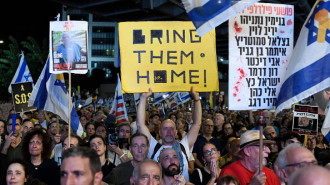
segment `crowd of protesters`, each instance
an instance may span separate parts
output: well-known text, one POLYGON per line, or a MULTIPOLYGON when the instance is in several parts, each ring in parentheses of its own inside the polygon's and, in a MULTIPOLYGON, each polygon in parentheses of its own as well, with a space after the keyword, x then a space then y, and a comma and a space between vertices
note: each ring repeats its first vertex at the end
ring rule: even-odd
POLYGON ((136 184, 159 184, 172 185, 195 184, 210 185, 216 183, 220 185, 231 184, 313 184, 312 180, 318 180, 320 185, 330 175, 330 151, 328 143, 320 131, 323 123, 323 117, 319 115, 319 131, 317 136, 310 136, 300 135, 291 131, 293 115, 292 110, 284 110, 275 116, 274 112, 263 110, 263 168, 259 170, 259 128, 260 111, 231 111, 226 108, 222 94, 217 95, 216 104, 213 108, 202 109, 199 93, 195 92, 192 87, 191 92, 190 108, 181 105, 175 110, 163 112, 155 106, 148 104, 148 99, 152 94, 152 90, 141 95, 136 115, 129 115, 129 121, 117 124, 115 115, 109 114, 109 109, 103 106, 76 108, 85 133, 80 137, 74 134, 60 118, 50 112, 40 110, 18 114, 15 126, 15 131, 12 131, 13 120, 10 114, 17 114, 11 109, 8 118, 4 118, 0 109, 0 184, 46 184, 50 185, 69 184, 111 184, 115 185, 136 184), (318 177, 305 175, 314 172, 318 177))

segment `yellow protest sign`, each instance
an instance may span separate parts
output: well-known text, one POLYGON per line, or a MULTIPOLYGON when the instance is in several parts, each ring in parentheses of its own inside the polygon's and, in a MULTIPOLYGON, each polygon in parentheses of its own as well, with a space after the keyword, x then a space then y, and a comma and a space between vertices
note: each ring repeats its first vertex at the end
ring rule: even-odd
POLYGON ((169 22, 125 22, 119 23, 119 38, 120 52, 121 68, 122 88, 123 92, 128 93, 147 92, 150 87, 155 92, 189 91, 192 85, 197 92, 218 91, 219 86, 218 81, 218 71, 216 58, 215 31, 211 31, 202 37, 199 37, 194 26, 191 22, 169 22))

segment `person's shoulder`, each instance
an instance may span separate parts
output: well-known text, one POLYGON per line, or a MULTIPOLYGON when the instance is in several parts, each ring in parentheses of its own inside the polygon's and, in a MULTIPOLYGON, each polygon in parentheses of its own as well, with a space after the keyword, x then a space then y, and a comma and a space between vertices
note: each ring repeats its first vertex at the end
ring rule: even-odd
POLYGON ((131 160, 126 162, 125 162, 118 165, 117 165, 115 169, 118 169, 116 170, 121 169, 126 169, 130 167, 134 168, 131 162, 131 160))
POLYGON ((58 167, 58 165, 55 161, 51 159, 46 159, 48 160, 44 160, 44 162, 43 162, 45 166, 54 167, 58 167))
POLYGON ((239 167, 242 166, 240 161, 234 161, 236 162, 231 162, 233 163, 229 164, 222 169, 221 172, 224 170, 225 172, 226 170, 230 171, 237 168, 241 168, 239 167))
POLYGON ((237 163, 238 161, 235 162, 228 165, 222 169, 221 168, 220 177, 226 175, 230 174, 231 175, 235 175, 233 176, 239 175, 240 171, 236 169, 239 169, 239 164, 237 163))

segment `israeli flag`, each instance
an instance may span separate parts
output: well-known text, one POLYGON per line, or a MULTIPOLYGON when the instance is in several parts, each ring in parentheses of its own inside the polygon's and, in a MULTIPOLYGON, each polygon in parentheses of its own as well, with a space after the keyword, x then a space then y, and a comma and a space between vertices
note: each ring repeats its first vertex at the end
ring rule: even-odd
POLYGON ((276 113, 280 112, 282 109, 290 107, 293 104, 320 91, 330 87, 330 28, 329 23, 330 1, 322 1, 318 0, 315 4, 305 23, 302 28, 297 42, 292 54, 282 86, 280 90, 276 106, 276 113))
MULTIPOLYGON (((33 85, 33 80, 28 67, 27 64, 26 60, 25 59, 24 54, 22 51, 20 62, 15 74, 10 84, 19 83, 28 82, 32 82, 33 85)), ((8 90, 9 93, 12 93, 11 85, 9 85, 8 90)))
POLYGON ((163 93, 154 93, 154 98, 155 100, 153 104, 158 104, 167 99, 172 97, 177 93, 175 92, 167 92, 163 93))
POLYGON ((187 102, 191 99, 190 97, 190 93, 188 92, 179 92, 177 93, 178 95, 178 99, 181 105, 182 104, 183 104, 187 102))
POLYGON ((134 93, 135 105, 138 105, 140 102, 140 96, 143 94, 141 93, 134 93))
POLYGON ((217 26, 221 24, 229 19, 249 6, 259 1, 260 0, 181 0, 186 10, 188 15, 195 26, 199 35, 202 36, 217 26))
MULTIPOLYGON (((29 100, 29 106, 35 106, 39 109, 49 111, 57 115, 66 122, 69 123, 69 95, 65 86, 64 78, 63 74, 53 74, 49 72, 49 57, 36 84, 34 87, 29 100)), ((71 126, 73 130, 78 136, 82 136, 83 132, 83 128, 80 123, 78 115, 76 111, 72 105, 71 110, 71 126)))

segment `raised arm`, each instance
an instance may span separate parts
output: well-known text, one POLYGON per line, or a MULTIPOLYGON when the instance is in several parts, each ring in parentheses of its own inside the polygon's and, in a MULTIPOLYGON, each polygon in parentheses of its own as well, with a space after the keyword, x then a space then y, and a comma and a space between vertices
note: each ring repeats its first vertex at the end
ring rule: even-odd
POLYGON ((137 113, 136 123, 138 132, 145 134, 148 138, 150 142, 151 136, 150 132, 149 130, 145 124, 145 120, 146 104, 148 97, 150 97, 152 95, 152 91, 149 87, 149 92, 145 93, 142 94, 140 98, 140 103, 138 104, 137 113))
POLYGON ((193 119, 193 124, 190 129, 187 135, 190 149, 193 148, 195 142, 197 138, 201 124, 201 118, 202 112, 201 103, 199 97, 199 93, 194 91, 193 87, 191 87, 190 95, 192 99, 194 102, 193 119))

